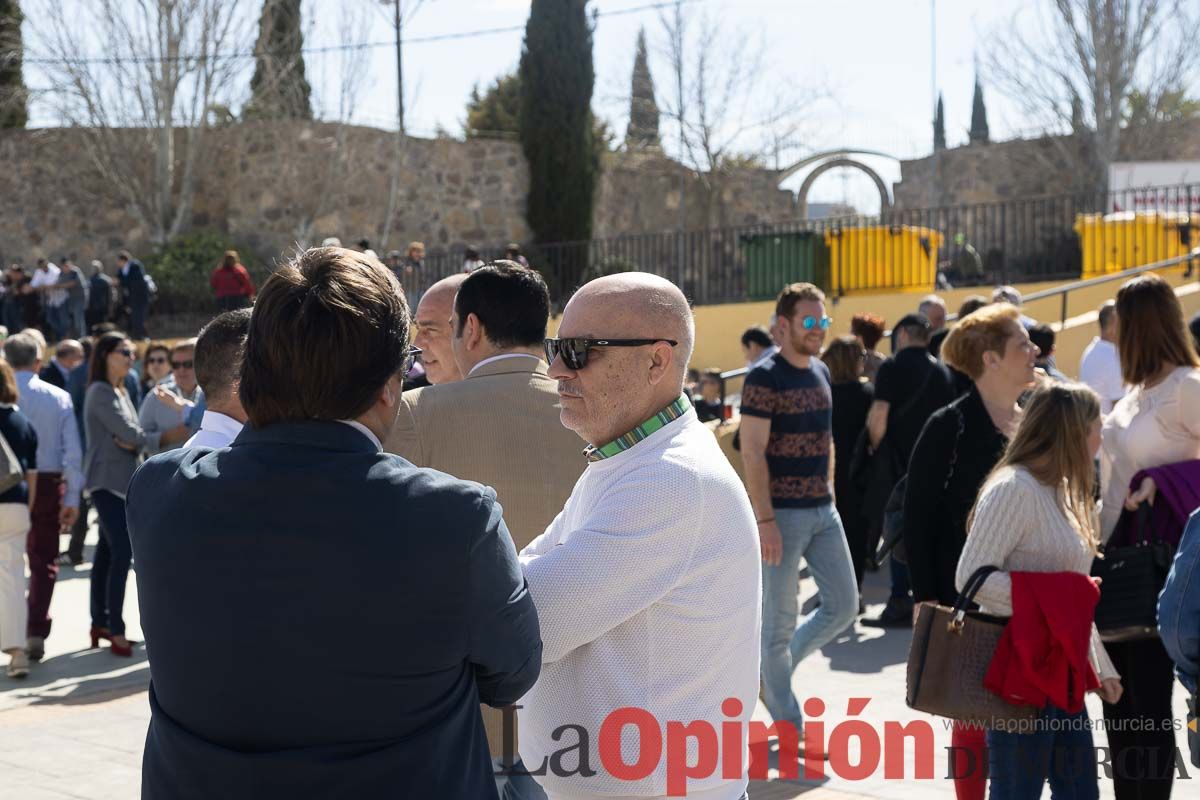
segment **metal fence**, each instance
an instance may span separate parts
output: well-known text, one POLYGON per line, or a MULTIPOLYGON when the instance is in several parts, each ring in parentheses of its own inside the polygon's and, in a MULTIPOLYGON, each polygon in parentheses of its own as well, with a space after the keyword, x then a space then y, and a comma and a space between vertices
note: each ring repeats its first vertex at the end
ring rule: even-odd
MULTIPOLYGON (((890 210, 881 215, 631 235, 525 247, 526 258, 546 277, 556 302, 561 305, 580 284, 602 275, 634 269, 659 274, 680 286, 696 305, 773 298, 784 284, 801 279, 816 283, 834 296, 871 291, 918 290, 1092 277, 1181 255, 1200 243, 1200 184, 1098 193, 1063 194, 940 208, 890 210)), ((423 291, 431 282, 462 269, 463 248, 430 251, 416 289, 423 291)), ((484 261, 503 256, 503 248, 480 248, 484 261)))

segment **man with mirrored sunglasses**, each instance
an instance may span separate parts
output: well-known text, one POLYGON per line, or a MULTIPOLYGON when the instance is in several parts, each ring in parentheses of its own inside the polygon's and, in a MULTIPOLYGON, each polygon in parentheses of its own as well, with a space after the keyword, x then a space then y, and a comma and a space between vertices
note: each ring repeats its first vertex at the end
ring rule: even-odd
POLYGON ((853 622, 859 599, 855 575, 841 520, 833 503, 832 390, 829 370, 818 358, 831 320, 825 315, 824 294, 812 284, 798 283, 785 287, 776 301, 778 354, 748 373, 742 393, 740 433, 747 489, 756 514, 763 564, 763 624, 761 644, 763 699, 774 720, 803 730, 801 710, 790 681, 797 665, 853 622), (798 597, 799 563, 804 559, 820 594, 820 605, 800 620, 798 597))

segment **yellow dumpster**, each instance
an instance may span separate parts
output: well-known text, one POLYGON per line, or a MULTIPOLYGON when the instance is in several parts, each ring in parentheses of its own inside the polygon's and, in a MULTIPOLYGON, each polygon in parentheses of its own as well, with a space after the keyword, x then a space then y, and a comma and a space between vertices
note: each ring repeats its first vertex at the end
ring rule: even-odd
POLYGON ((825 233, 825 240, 830 252, 830 269, 833 291, 838 294, 868 290, 907 289, 932 290, 935 285, 937 257, 942 238, 941 234, 930 228, 898 225, 888 226, 877 225, 864 227, 832 229, 825 233))
POLYGON ((1200 242, 1200 216, 1179 212, 1118 212, 1105 215, 1095 214, 1077 214, 1074 230, 1079 237, 1082 253, 1083 279, 1117 272, 1184 255, 1200 242))

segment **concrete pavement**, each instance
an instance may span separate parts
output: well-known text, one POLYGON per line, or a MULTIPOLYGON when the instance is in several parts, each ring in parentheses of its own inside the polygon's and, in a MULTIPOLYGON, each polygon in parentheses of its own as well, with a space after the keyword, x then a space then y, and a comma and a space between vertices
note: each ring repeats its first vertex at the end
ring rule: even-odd
MULTIPOLYGON (((88 566, 86 562, 80 569, 63 568, 53 599, 54 629, 46 644, 47 656, 25 681, 0 680, 0 796, 17 800, 61 800, 65 798, 120 800, 139 797, 140 761, 149 713, 146 689, 149 675, 145 649, 139 644, 132 659, 117 658, 106 650, 88 649, 88 566)), ((826 705, 823 713, 809 721, 824 721, 825 738, 836 736, 839 723, 852 718, 865 719, 882 739, 886 722, 928 721, 934 740, 934 779, 913 780, 915 766, 912 744, 905 751, 904 779, 887 778, 883 765, 859 780, 844 776, 861 758, 858 741, 850 738, 850 757, 843 763, 825 765, 826 777, 814 780, 799 780, 780 780, 774 768, 768 780, 751 785, 753 800, 851 800, 855 798, 952 800, 953 784, 944 778, 950 734, 943 721, 908 709, 904 701, 905 671, 909 632, 854 626, 798 667, 793 682, 802 703, 815 697, 826 705), (867 698, 867 704, 854 715, 847 711, 851 698, 867 698)), ((886 573, 869 574, 865 599, 876 613, 886 597, 886 573)), ((130 637, 141 642, 135 585, 131 574, 125 613, 130 637)), ((1200 797, 1191 765, 1185 767, 1190 779, 1177 783, 1175 797, 1200 797)), ((808 579, 801 582, 801 597, 811 601, 815 589, 808 579)), ((1184 694, 1176 689, 1177 718, 1184 719, 1184 694)), ((1113 798, 1112 783, 1101 779, 1101 797, 1113 798)), ((1099 703, 1094 698, 1088 703, 1092 719, 1100 719, 1099 703)), ((770 722, 760 703, 755 718, 770 722)), ((1178 734, 1180 750, 1186 754, 1185 732, 1178 734)), ((1105 745, 1104 732, 1095 732, 1097 746, 1105 745)))

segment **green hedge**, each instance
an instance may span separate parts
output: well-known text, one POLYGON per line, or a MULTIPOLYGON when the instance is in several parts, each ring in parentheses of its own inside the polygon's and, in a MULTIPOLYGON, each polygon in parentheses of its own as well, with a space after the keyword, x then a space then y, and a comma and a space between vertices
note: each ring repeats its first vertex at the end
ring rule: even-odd
POLYGON ((250 273, 256 285, 260 286, 270 273, 270 268, 260 263, 253 250, 222 233, 213 231, 196 231, 181 235, 168 244, 159 248, 144 262, 158 289, 154 310, 156 314, 208 311, 215 309, 215 299, 209 282, 212 271, 220 264, 226 250, 236 250, 242 263, 250 273))

